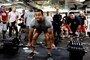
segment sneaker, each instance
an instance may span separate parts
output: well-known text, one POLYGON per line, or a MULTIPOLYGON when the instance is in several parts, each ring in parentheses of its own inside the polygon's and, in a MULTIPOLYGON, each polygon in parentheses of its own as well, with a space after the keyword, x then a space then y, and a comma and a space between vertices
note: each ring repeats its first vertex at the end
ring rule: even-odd
POLYGON ((29 58, 33 58, 35 55, 35 53, 31 52, 28 57, 29 58))
POLYGON ((53 60, 52 56, 49 54, 48 55, 47 60, 53 60))

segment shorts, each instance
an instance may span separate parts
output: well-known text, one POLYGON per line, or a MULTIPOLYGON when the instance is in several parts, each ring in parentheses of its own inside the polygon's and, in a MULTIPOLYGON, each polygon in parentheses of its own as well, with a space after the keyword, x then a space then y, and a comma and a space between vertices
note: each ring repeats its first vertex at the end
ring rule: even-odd
POLYGON ((7 29, 7 24, 2 24, 2 31, 6 31, 7 29))
POLYGON ((64 29, 65 27, 68 31, 69 29, 68 25, 64 25, 64 29))
POLYGON ((86 27, 85 26, 81 26, 81 30, 82 32, 86 32, 86 27))

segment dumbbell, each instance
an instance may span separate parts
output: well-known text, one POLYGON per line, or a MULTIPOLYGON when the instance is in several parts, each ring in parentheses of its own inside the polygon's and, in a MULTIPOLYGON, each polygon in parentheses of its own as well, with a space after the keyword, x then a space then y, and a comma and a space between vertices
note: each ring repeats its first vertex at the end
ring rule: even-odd
POLYGON ((1 49, 5 50, 6 51, 12 51, 10 50, 14 51, 18 51, 19 49, 19 39, 18 38, 14 38, 12 39, 7 39, 0 41, 0 47, 3 47, 1 49))

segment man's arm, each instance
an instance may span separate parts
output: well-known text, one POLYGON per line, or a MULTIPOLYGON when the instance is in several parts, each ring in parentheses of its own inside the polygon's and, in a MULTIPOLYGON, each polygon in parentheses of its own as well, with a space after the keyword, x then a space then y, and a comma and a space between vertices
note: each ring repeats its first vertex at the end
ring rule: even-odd
POLYGON ((81 25, 78 25, 78 27, 76 31, 77 33, 80 29, 81 25))
POLYGON ((84 19, 84 26, 87 26, 87 21, 85 16, 84 19))
POLYGON ((6 17, 7 15, 6 21, 8 21, 8 13, 6 11, 6 17))
POLYGON ((30 48, 32 40, 34 28, 33 27, 35 23, 33 19, 30 23, 28 36, 28 48, 30 48))
POLYGON ((8 15, 8 18, 9 26, 11 26, 10 16, 10 12, 8 15))
POLYGON ((31 28, 33 29, 29 29, 28 38, 28 48, 30 48, 32 40, 33 34, 33 30, 35 29, 31 28))
POLYGON ((62 15, 60 15, 60 22, 62 19, 62 15))
POLYGON ((18 23, 18 14, 16 17, 16 26, 18 23))
POLYGON ((24 26, 26 23, 26 18, 24 18, 24 26))
POLYGON ((27 13, 25 13, 24 18, 24 26, 26 23, 27 17, 27 13))
POLYGON ((68 24, 69 31, 71 31, 71 27, 70 29, 71 24, 68 24))

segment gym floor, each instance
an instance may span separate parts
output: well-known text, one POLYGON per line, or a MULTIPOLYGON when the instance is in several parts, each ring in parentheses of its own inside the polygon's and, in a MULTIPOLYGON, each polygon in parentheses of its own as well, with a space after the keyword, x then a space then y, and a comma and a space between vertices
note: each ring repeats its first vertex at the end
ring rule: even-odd
MULTIPOLYGON (((29 59, 27 58, 29 54, 31 51, 31 49, 29 49, 26 47, 20 47, 18 52, 15 54, 8 54, 12 52, 6 53, 2 53, 4 52, 0 51, 0 60, 47 60, 47 49, 46 48, 41 46, 42 45, 37 45, 36 48, 36 53, 35 51, 36 54, 34 58, 33 59, 29 59)), ((52 52, 52 56, 54 60, 69 60, 69 52, 67 50, 67 46, 69 39, 65 38, 58 44, 58 48, 53 49, 52 52)), ((86 49, 87 53, 85 53, 84 57, 83 55, 83 60, 89 60, 90 58, 90 50, 89 52, 90 48, 90 38, 89 37, 85 37, 83 40, 83 42, 82 42, 84 46, 86 49)), ((43 40, 44 42, 44 34, 41 34, 38 39, 38 43, 42 42, 43 40)), ((0 37, 1 37, 1 36, 0 35, 0 37)))

